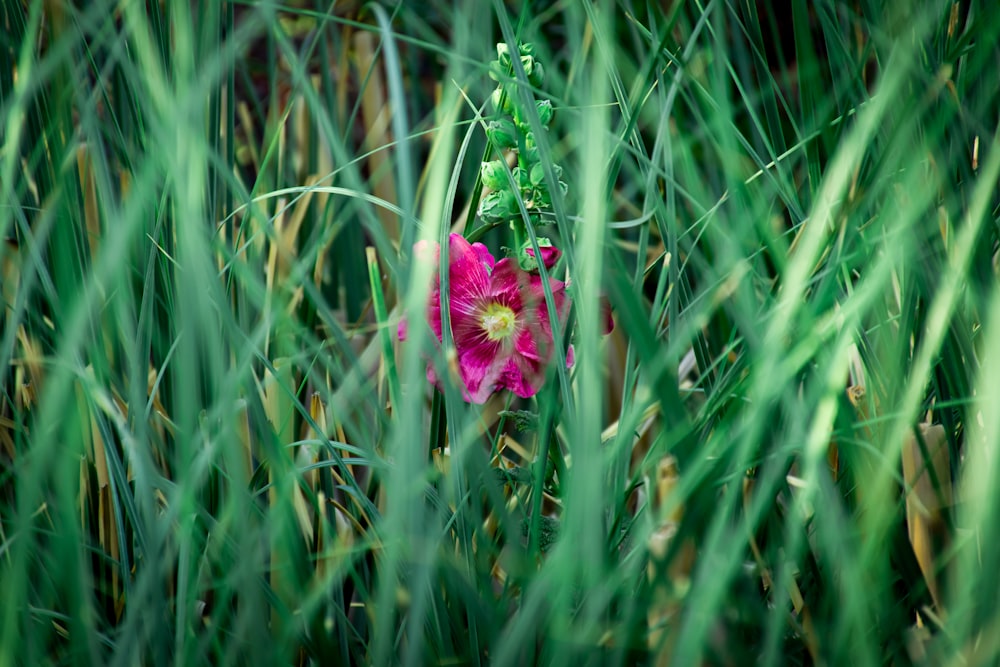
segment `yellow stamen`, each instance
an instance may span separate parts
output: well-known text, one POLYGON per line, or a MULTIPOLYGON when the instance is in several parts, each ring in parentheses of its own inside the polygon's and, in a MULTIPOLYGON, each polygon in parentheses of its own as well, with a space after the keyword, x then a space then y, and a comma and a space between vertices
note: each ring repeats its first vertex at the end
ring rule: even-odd
POLYGON ((496 303, 490 303, 485 309, 480 319, 481 325, 488 338, 493 341, 497 341, 507 337, 513 333, 516 322, 516 318, 515 314, 509 307, 496 303))

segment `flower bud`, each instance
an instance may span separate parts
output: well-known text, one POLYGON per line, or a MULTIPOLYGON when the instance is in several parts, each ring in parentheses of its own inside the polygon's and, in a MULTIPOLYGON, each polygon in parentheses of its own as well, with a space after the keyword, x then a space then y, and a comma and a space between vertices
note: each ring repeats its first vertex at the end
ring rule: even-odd
POLYGON ((550 100, 541 100, 536 102, 536 109, 542 126, 547 128, 553 118, 553 108, 550 100))
POLYGON ((534 133, 530 131, 525 133, 524 144, 526 151, 532 151, 537 150, 537 146, 534 133))
MULTIPOLYGON (((550 239, 543 237, 538 237, 537 242, 541 255, 542 263, 546 269, 551 269, 556 263, 561 255, 561 251, 552 245, 550 239)), ((524 243, 518 254, 519 265, 526 271, 538 271, 538 260, 535 255, 530 239, 524 243)))
POLYGON ((479 215, 485 222, 492 223, 499 222, 513 217, 517 211, 517 202, 514 195, 509 190, 501 189, 492 192, 483 197, 480 203, 479 210, 479 215))
POLYGON ((512 172, 515 182, 520 189, 525 189, 530 187, 530 178, 528 173, 523 169, 519 167, 515 167, 512 172))
POLYGON ((501 83, 492 93, 491 100, 495 109, 508 115, 512 113, 513 109, 510 94, 504 95, 504 89, 501 83))
POLYGON ((538 62, 531 56, 521 56, 520 59, 526 75, 530 81, 534 70, 538 62))
POLYGON ((547 187, 543 184, 542 184, 532 189, 531 197, 536 207, 543 209, 547 209, 551 208, 552 204, 551 196, 547 187))
POLYGON ((529 83, 536 88, 540 88, 544 80, 544 69, 541 63, 535 60, 530 74, 526 68, 526 73, 529 83))
POLYGON ((517 148, 516 130, 512 122, 506 119, 495 121, 491 121, 488 125, 486 130, 487 136, 494 146, 500 149, 513 148, 517 148))
POLYGON ((508 183, 507 179, 505 166, 500 159, 488 162, 481 163, 481 180, 483 185, 492 190, 497 190, 506 187, 508 183))
POLYGON ((530 174, 530 184, 533 186, 538 186, 544 182, 544 169, 542 163, 536 163, 531 167, 530 174))

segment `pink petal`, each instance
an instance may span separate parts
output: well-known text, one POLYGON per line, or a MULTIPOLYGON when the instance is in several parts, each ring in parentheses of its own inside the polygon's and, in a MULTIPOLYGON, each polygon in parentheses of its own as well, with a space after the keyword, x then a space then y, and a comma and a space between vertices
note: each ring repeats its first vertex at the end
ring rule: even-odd
POLYGON ((428 382, 440 388, 441 388, 441 385, 435 371, 433 364, 428 360, 426 371, 426 375, 428 382))
MULTIPOLYGON (((482 328, 481 321, 482 308, 481 306, 468 313, 452 311, 452 330, 454 342, 460 354, 467 348, 476 347, 486 341, 495 346, 499 344, 495 341, 489 341, 482 328)), ((494 355, 497 351, 491 348, 494 355)))
POLYGON ((449 292, 452 314, 456 311, 469 313, 475 310, 478 301, 489 292, 490 275, 480 255, 465 238, 458 234, 451 234, 449 241, 449 292))
MULTIPOLYGON (((550 324, 548 307, 545 297, 540 276, 531 276, 531 281, 529 289, 529 302, 533 306, 525 306, 534 313, 535 320, 541 328, 544 335, 551 341, 553 336, 550 324)), ((552 292, 553 301, 557 311, 559 321, 564 324, 568 317, 570 301, 565 292, 565 284, 560 281, 549 278, 549 286, 552 292)))
MULTIPOLYGON (((544 291, 541 276, 530 274, 527 286, 528 292, 532 300, 544 303, 545 301, 544 291)), ((553 278, 549 278, 549 286, 558 307, 562 313, 562 305, 565 298, 565 283, 553 278)))
POLYGON ((525 368, 523 363, 518 363, 519 359, 511 358, 506 363, 498 383, 499 387, 508 389, 521 398, 529 398, 535 395, 544 381, 544 376, 525 368))
POLYGON ((413 245, 413 256, 414 260, 424 262, 432 262, 436 264, 438 262, 440 249, 438 243, 421 239, 413 245))
MULTIPOLYGON (((562 253, 558 248, 550 246, 540 246, 539 249, 541 253, 543 263, 546 269, 550 269, 556 264, 562 253)), ((534 248, 529 247, 524 250, 529 256, 534 257, 534 248)))
POLYGON ((551 341, 538 340, 544 337, 539 327, 532 325, 520 331, 515 340, 515 350, 504 368, 497 387, 509 389, 522 398, 533 396, 545 381, 545 369, 549 355, 545 352, 552 349, 551 341))
POLYGON ((478 404, 484 404, 494 392, 498 389, 497 382, 500 375, 500 365, 494 364, 489 367, 482 377, 477 379, 469 378, 462 378, 466 385, 464 397, 466 401, 478 404))
MULTIPOLYGON (((536 338, 540 333, 538 327, 533 326, 529 326, 520 331, 517 335, 515 341, 515 353, 520 356, 528 360, 535 362, 540 362, 544 361, 539 351, 539 346, 536 338)), ((548 341, 551 342, 551 337, 548 341)))
POLYGON ((528 284, 528 274, 521 270, 516 261, 509 258, 505 258, 496 263, 491 276, 489 295, 491 300, 511 308, 517 315, 522 309, 522 293, 524 286, 528 284))
POLYGON ((405 341, 407 337, 407 320, 403 317, 398 324, 397 331, 397 336, 399 341, 405 341))
MULTIPOLYGON (((465 321, 476 313, 488 289, 490 277, 488 272, 493 258, 482 244, 470 245, 465 238, 458 234, 450 234, 449 241, 449 313, 453 331, 464 326, 465 321)), ((429 324, 439 340, 443 340, 440 285, 435 279, 435 287, 429 300, 428 313, 429 324)))
POLYGON ((494 267, 496 261, 485 245, 479 242, 472 244, 473 251, 475 251, 479 259, 486 267, 490 272, 494 267))
POLYGON ((506 359, 502 351, 500 343, 482 336, 474 340, 467 340, 459 347, 457 340, 459 370, 467 393, 466 400, 477 403, 483 403, 495 390, 495 386, 500 375, 506 359))
POLYGON ((428 313, 428 322, 439 341, 442 341, 442 319, 441 314, 440 291, 438 287, 435 287, 432 292, 429 298, 428 313))

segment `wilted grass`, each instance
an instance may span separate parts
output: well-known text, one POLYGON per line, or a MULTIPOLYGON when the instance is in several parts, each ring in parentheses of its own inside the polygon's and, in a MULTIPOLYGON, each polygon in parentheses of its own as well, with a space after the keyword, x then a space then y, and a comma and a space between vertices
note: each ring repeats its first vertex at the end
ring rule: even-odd
POLYGON ((0 262, 3 302, 0 339, 0 665, 15 664, 832 664, 996 664, 999 571, 1000 315, 995 75, 1000 27, 984 3, 728 3, 421 3, 10 2, 0 10, 0 262), (550 98, 557 112, 549 132, 536 132, 548 182, 561 163, 570 192, 553 198, 553 226, 528 232, 553 237, 564 251, 575 310, 564 335, 576 348, 572 370, 556 362, 537 398, 468 405, 452 383, 440 394, 425 381, 428 362, 447 378, 449 361, 421 325, 397 342, 398 320, 422 321, 430 276, 409 258, 413 242, 466 231, 498 250, 513 243, 506 227, 484 228, 476 218, 495 43, 533 42, 547 75, 538 91, 514 68, 523 98, 550 98), (600 296, 615 308, 616 330, 600 336, 600 296))

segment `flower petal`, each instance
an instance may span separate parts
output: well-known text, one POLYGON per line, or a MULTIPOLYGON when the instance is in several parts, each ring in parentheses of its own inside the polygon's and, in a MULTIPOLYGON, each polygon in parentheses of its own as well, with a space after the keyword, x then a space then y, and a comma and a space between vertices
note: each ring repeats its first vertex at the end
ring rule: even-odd
POLYGON ((529 398, 535 395, 543 383, 545 378, 544 373, 539 373, 526 358, 515 355, 508 359, 504 366, 497 384, 498 388, 508 389, 521 398, 529 398))
POLYGON ((461 314, 470 314, 478 308, 483 297, 488 294, 490 285, 490 275, 480 255, 465 238, 458 234, 451 234, 449 242, 449 282, 450 312, 453 318, 461 314))
POLYGON ((496 261, 493 255, 492 255, 484 244, 478 242, 472 244, 472 248, 476 253, 481 262, 485 265, 488 271, 492 271, 495 265, 496 261))
POLYGON ((413 247, 412 255, 415 261, 424 262, 432 262, 435 266, 439 262, 440 248, 438 243, 429 241, 422 239, 415 243, 413 247))
MULTIPOLYGON (((544 336, 551 343, 553 335, 550 323, 548 305, 545 299, 541 278, 537 276, 532 276, 528 292, 527 304, 525 307, 531 311, 533 320, 537 322, 544 336)), ((559 321, 564 325, 568 317, 570 301, 565 291, 565 284, 560 281, 550 278, 549 285, 559 321)))
POLYGON ((537 326, 532 325, 524 328, 517 335, 515 341, 515 353, 525 359, 534 362, 539 362, 544 361, 539 350, 538 339, 540 332, 537 326))
POLYGON ((459 371, 467 393, 466 400, 477 403, 484 403, 495 390, 497 382, 506 361, 500 344, 482 336, 477 339, 466 339, 459 348, 457 339, 459 371))
POLYGON ((428 322, 439 341, 442 341, 442 324, 440 294, 440 290, 437 286, 433 289, 429 298, 428 313, 428 322))
MULTIPOLYGON (((562 254, 560 250, 553 246, 540 246, 539 248, 542 258, 542 262, 546 269, 551 269, 556 263, 562 254)), ((534 249, 529 247, 524 250, 529 256, 534 257, 534 249)))
POLYGON ((516 261, 509 258, 505 258, 496 263, 491 276, 489 291, 489 296, 492 301, 510 308, 517 314, 522 310, 522 290, 528 282, 528 274, 521 270, 516 261))
POLYGON ((433 365, 429 359, 428 361, 426 371, 426 375, 428 382, 437 387, 441 388, 440 382, 433 365))
POLYGON ((507 388, 524 399, 534 395, 544 382, 547 362, 545 350, 551 350, 551 340, 548 344, 538 339, 543 336, 539 327, 532 324, 519 331, 515 340, 515 347, 514 352, 504 366, 500 377, 497 383, 498 388, 507 388))

